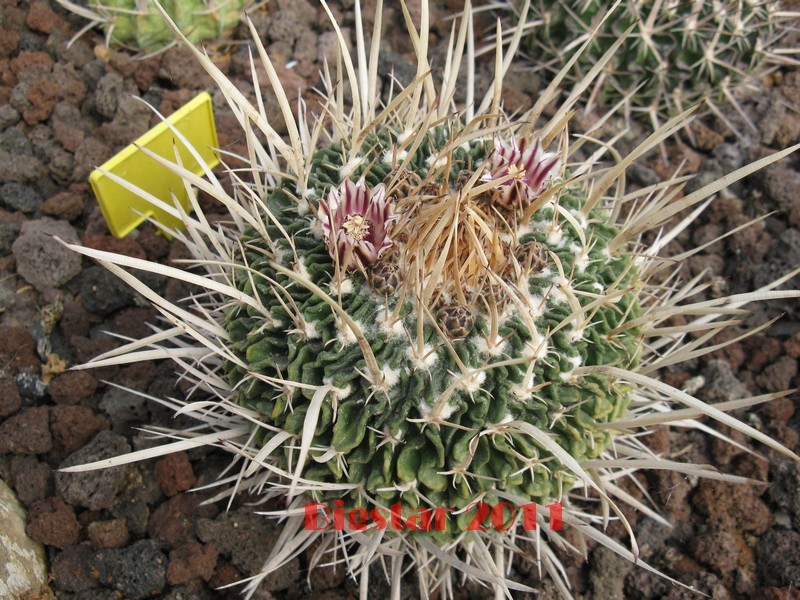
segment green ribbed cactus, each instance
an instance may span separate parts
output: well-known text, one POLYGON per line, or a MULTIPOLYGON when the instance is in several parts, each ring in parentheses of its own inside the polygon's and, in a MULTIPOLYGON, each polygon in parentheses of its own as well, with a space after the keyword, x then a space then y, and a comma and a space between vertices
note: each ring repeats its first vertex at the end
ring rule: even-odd
POLYGON ((221 88, 241 126, 251 168, 230 170, 233 187, 224 186, 210 168, 203 178, 165 159, 186 181, 195 216, 176 209, 187 230, 168 232, 185 242, 195 260, 189 267, 168 266, 70 244, 71 248, 104 264, 157 306, 166 320, 164 330, 96 358, 89 367, 165 358, 176 360, 201 396, 171 402, 175 409, 198 420, 198 426, 166 434, 184 439, 126 457, 65 470, 86 470, 204 445, 223 446, 236 456, 219 498, 244 490, 266 498, 285 527, 262 571, 248 579, 248 592, 287 561, 315 546, 311 565, 341 560, 361 582, 361 598, 368 598, 371 562, 383 561, 398 599, 405 572, 414 571, 420 597, 453 595, 459 571, 493 588, 497 598, 530 587, 513 581, 508 560, 519 554, 531 557, 522 540, 536 543, 536 559, 567 596, 564 571, 553 548, 580 547, 590 538, 635 562, 639 550, 620 503, 652 515, 653 511, 622 488, 618 481, 642 469, 672 469, 688 474, 734 480, 704 466, 680 463, 654 455, 640 439, 654 425, 708 428, 694 420, 706 416, 795 459, 799 458, 771 438, 727 413, 769 399, 756 397, 711 406, 656 379, 658 370, 718 348, 705 345, 750 301, 799 296, 798 292, 775 290, 781 280, 756 291, 725 298, 697 298, 707 286, 700 276, 682 285, 674 268, 699 249, 672 258, 660 255, 721 188, 797 149, 787 149, 684 196, 680 177, 629 193, 624 188, 624 169, 678 129, 684 116, 672 120, 624 157, 588 136, 570 139, 567 125, 579 96, 562 103, 560 90, 548 87, 528 112, 514 119, 501 109, 503 77, 521 40, 521 27, 495 58, 495 82, 481 99, 474 92, 476 58, 470 4, 456 22, 441 73, 428 63, 430 14, 423 0, 417 25, 404 13, 417 60, 416 76, 404 88, 388 77, 383 95, 378 71, 383 5, 377 2, 372 43, 366 42, 358 0, 353 55, 331 12, 341 54, 336 70, 323 69, 324 108, 312 120, 301 102, 295 113, 265 49, 257 39, 255 52, 273 86, 287 136, 279 136, 261 102, 252 103, 199 49, 194 53, 221 88), (155 273, 190 284, 197 291, 187 306, 169 302, 125 269, 155 273), (371 512, 396 508, 407 524, 421 510, 444 511, 443 528, 409 527, 371 512), (228 224, 211 225, 199 209, 197 187, 231 213, 228 224), (612 515, 630 535, 629 551, 602 531, 612 515), (546 519, 560 501, 570 542, 546 519), (461 76, 467 81, 463 108, 454 100, 461 76), (481 505, 503 509, 480 518, 481 505), (674 223, 677 213, 693 213, 674 223))
POLYGON ((589 48, 580 56, 572 75, 578 79, 592 68, 609 48, 631 27, 632 33, 606 66, 598 82, 598 101, 608 107, 626 96, 634 109, 655 111, 661 115, 684 109, 704 99, 713 103, 730 101, 746 89, 754 87, 767 68, 782 58, 774 46, 787 30, 786 24, 798 16, 781 10, 777 1, 723 0, 706 1, 652 0, 623 2, 603 21, 612 4, 590 0, 533 0, 529 19, 533 25, 525 45, 535 64, 557 71, 573 56, 572 50, 585 40, 594 27, 600 26, 589 48))
MULTIPOLYGON (((487 167, 498 152, 489 136, 454 145, 463 130, 439 128, 426 135, 409 164, 400 169, 390 161, 401 149, 396 131, 367 139, 359 151, 359 165, 347 178, 351 188, 380 189, 400 214, 387 227, 393 243, 371 263, 348 271, 330 253, 316 211, 299 211, 288 183, 278 186, 265 200, 276 221, 268 227, 269 243, 253 230, 244 235, 235 285, 248 296, 260 298, 269 316, 247 307, 230 308, 226 325, 237 361, 225 363, 240 404, 257 412, 265 423, 300 437, 321 388, 327 390, 301 477, 333 486, 323 499, 340 498, 342 486, 353 485, 352 502, 374 497, 387 504, 463 508, 478 500, 496 505, 498 489, 543 505, 573 487, 574 475, 546 448, 523 432, 527 424, 543 432, 578 462, 598 457, 608 445, 610 434, 596 427, 621 418, 630 399, 628 388, 601 374, 574 378, 575 367, 615 364, 633 369, 640 344, 639 329, 625 326, 639 316, 637 273, 626 251, 611 253, 608 245, 619 233, 604 210, 583 214, 587 197, 578 186, 563 187, 557 205, 546 201, 525 224, 515 210, 499 212, 497 188, 475 193, 462 183, 482 173, 494 185, 505 174, 487 167), (339 314, 309 287, 328 288, 335 281, 340 309, 356 322, 372 354, 379 382, 370 376, 368 361, 339 314), (433 290, 422 290, 416 272, 435 272, 440 253, 417 260, 424 247, 445 248, 447 260, 433 290), (371 271, 389 269, 398 275, 395 286, 372 285, 371 271), (270 382, 281 378, 301 385, 276 393, 270 382), (475 432, 507 427, 508 437, 475 436, 475 432), (596 297, 614 289, 613 300, 596 303, 596 297), (294 282, 296 272, 308 279, 302 286, 294 282), (415 176, 416 185, 407 185, 409 172, 415 176), (429 167, 445 161, 449 168, 429 167)), ((350 151, 335 144, 313 156, 308 183, 320 199, 342 186, 342 157, 350 151)), ((474 515, 463 512, 452 535, 460 535, 474 515)), ((293 453, 288 447, 278 463, 290 472, 293 453)))
MULTIPOLYGON (((73 3, 68 0, 57 0, 66 8, 103 26, 109 44, 150 52, 158 51, 174 41, 175 35, 166 23, 153 0, 90 0, 88 8, 73 3)), ((193 43, 222 39, 232 34, 247 7, 252 4, 254 0, 163 0, 159 3, 184 35, 193 43)))

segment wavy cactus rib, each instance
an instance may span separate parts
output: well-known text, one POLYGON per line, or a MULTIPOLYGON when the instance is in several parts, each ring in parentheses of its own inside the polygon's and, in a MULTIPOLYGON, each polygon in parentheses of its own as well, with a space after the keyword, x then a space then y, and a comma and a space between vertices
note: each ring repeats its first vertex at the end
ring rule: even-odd
MULTIPOLYGON (((529 113, 512 120, 501 107, 503 78, 522 36, 521 28, 496 52, 494 84, 480 100, 473 89, 475 58, 470 3, 455 24, 440 81, 428 61, 429 11, 422 1, 419 28, 403 10, 417 56, 417 75, 406 88, 395 88, 385 104, 380 100, 377 54, 381 45, 382 3, 378 2, 371 45, 366 43, 358 0, 354 55, 341 36, 339 70, 324 70, 324 109, 312 123, 301 102, 296 119, 261 41, 254 42, 286 121, 287 143, 273 128, 260 102, 254 106, 199 49, 193 51, 228 99, 242 127, 252 169, 231 171, 233 196, 209 169, 202 179, 175 163, 170 168, 228 208, 233 223, 213 228, 201 213, 183 216, 187 232, 170 231, 187 244, 196 262, 186 270, 73 245, 69 246, 106 266, 156 305, 169 325, 162 331, 96 358, 88 367, 167 357, 179 364, 202 397, 167 403, 200 421, 195 429, 164 432, 181 441, 69 470, 99 468, 203 445, 219 445, 234 453, 233 472, 218 482, 220 499, 244 489, 286 502, 283 531, 262 571, 247 582, 250 596, 267 575, 316 543, 313 562, 342 561, 361 582, 361 597, 367 597, 371 563, 384 561, 397 599, 407 568, 416 570, 420 596, 453 595, 457 572, 493 587, 497 596, 530 588, 510 579, 509 562, 533 543, 540 569, 569 597, 564 571, 553 548, 575 548, 560 532, 546 528, 549 502, 564 502, 564 522, 578 541, 591 539, 634 561, 638 546, 619 506, 625 503, 659 520, 653 510, 624 491, 618 481, 641 469, 667 468, 695 475, 741 482, 707 467, 665 460, 649 451, 639 438, 656 424, 698 428, 726 439, 695 419, 708 416, 796 460, 793 452, 727 413, 780 396, 775 394, 711 406, 652 377, 659 368, 715 350, 706 344, 749 302, 798 296, 798 292, 778 290, 795 272, 751 293, 709 300, 694 300, 709 284, 700 277, 678 286, 674 261, 659 254, 704 209, 718 190, 797 149, 784 150, 682 197, 683 177, 627 194, 619 183, 626 166, 685 124, 688 114, 674 118, 612 166, 595 164, 609 151, 603 143, 590 158, 571 163, 592 137, 570 141, 565 126, 578 94, 557 106, 549 122, 541 114, 560 95, 556 85, 547 88, 529 113), (336 531, 304 528, 304 503, 322 500, 366 506, 457 509, 444 532, 371 527, 336 531), (468 529, 465 508, 474 501, 538 505, 536 530, 516 521, 505 531, 468 529), (149 289, 127 269, 158 273, 201 287, 189 307, 175 305, 149 289), (631 536, 629 550, 601 531, 613 513, 631 536), (453 97, 465 68, 467 106, 458 110, 453 97), (667 230, 664 225, 683 209, 692 213, 667 230), (651 229, 661 231, 648 246, 640 238, 651 229), (685 325, 664 323, 680 315, 685 325)), ((194 208, 200 211, 195 192, 187 185, 194 208)))
MULTIPOLYGON (((175 36, 152 0, 100 0, 90 3, 85 7, 66 0, 58 0, 66 9, 91 20, 90 27, 99 23, 105 31, 108 44, 151 52, 155 52, 175 42, 175 36)), ((161 5, 183 34, 193 43, 223 39, 231 35, 238 24, 244 9, 253 4, 253 0, 162 0, 161 5)))
POLYGON ((797 50, 777 47, 781 39, 800 23, 800 14, 782 10, 778 1, 721 0, 709 1, 652 0, 621 3, 595 32, 598 23, 610 7, 609 3, 579 0, 537 0, 531 3, 529 36, 525 45, 535 64, 558 72, 572 55, 571 51, 593 33, 591 44, 577 62, 573 75, 578 79, 592 68, 608 48, 631 26, 634 30, 596 83, 595 98, 601 105, 610 106, 624 99, 633 110, 665 115, 676 113, 704 100, 715 110, 720 103, 736 102, 745 92, 759 88, 761 78, 777 64, 794 62, 790 55, 797 50))

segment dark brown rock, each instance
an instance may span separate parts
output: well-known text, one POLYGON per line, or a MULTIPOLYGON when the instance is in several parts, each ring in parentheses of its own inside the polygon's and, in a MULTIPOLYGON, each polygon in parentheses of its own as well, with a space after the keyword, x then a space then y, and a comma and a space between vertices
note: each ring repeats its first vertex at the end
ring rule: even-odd
POLYGON ((3 419, 17 412, 21 406, 21 401, 15 381, 11 378, 0 373, 0 419, 3 419))
POLYGON ((26 531, 31 538, 44 544, 62 549, 77 544, 80 537, 80 525, 75 515, 73 508, 57 497, 52 497, 32 503, 29 509, 29 519, 26 531))
POLYGON ((80 448, 95 436, 99 431, 110 428, 110 423, 104 416, 95 414, 90 408, 82 406, 59 405, 51 408, 51 429, 55 449, 62 457, 70 454, 80 448))
POLYGON ((66 191, 58 193, 45 201, 42 206, 42 213, 54 217, 71 221, 79 217, 83 214, 84 206, 84 199, 81 195, 66 191))
POLYGON ((121 239, 111 236, 89 235, 85 235, 82 241, 83 245, 87 247, 102 251, 114 253, 141 259, 145 259, 146 255, 144 251, 138 243, 134 240, 125 238, 121 239))
POLYGON ((41 500, 51 495, 53 491, 53 475, 52 468, 47 464, 38 460, 34 455, 15 455, 11 460, 11 474, 15 490, 19 498, 26 506, 36 501, 41 500))
POLYGON ((156 462, 155 467, 155 474, 157 482, 166 496, 171 497, 181 492, 187 491, 195 484, 196 480, 191 464, 185 451, 167 455, 156 462))
POLYGON ((179 494, 162 503, 152 514, 148 528, 149 535, 167 548, 174 548, 189 542, 196 541, 196 522, 198 518, 206 518, 216 514, 217 510, 213 505, 200 506, 203 498, 197 494, 179 494))
POLYGON ((206 581, 210 580, 214 572, 218 557, 218 553, 214 545, 191 542, 170 551, 166 575, 166 582, 171 585, 180 585, 188 582, 196 578, 201 578, 206 581))
POLYGON ((94 521, 87 526, 87 531, 90 542, 94 548, 119 548, 125 546, 129 540, 129 531, 123 519, 114 519, 106 521, 94 521))
POLYGON ((41 365, 36 352, 36 343, 33 337, 24 329, 17 327, 0 326, 0 365, 9 375, 13 376, 20 372, 39 373, 41 365))
POLYGON ((76 404, 92 395, 96 391, 98 384, 96 378, 86 371, 68 371, 56 377, 49 385, 49 392, 51 397, 56 404, 72 405, 76 404))
POLYGON ((726 532, 702 534, 692 540, 690 547, 695 558, 699 561, 712 567, 722 574, 726 574, 736 568, 739 556, 737 541, 734 535, 726 532))
POLYGON ((67 30, 66 23, 44 2, 35 2, 30 5, 26 18, 26 24, 31 30, 49 34, 55 29, 67 30))
POLYGON ((28 409, 11 417, 0 425, 0 453, 5 452, 20 454, 44 454, 51 450, 53 442, 49 427, 49 407, 43 406, 28 409))

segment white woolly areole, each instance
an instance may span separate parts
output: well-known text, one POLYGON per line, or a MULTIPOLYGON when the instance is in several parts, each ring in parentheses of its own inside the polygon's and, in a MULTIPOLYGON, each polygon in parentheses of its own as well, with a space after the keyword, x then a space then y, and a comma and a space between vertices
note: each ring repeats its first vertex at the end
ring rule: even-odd
POLYGON ((432 153, 426 160, 426 165, 430 168, 439 168, 446 165, 449 159, 447 155, 434 156, 432 153))
POLYGON ((430 369, 439 359, 438 355, 429 344, 424 344, 421 355, 417 355, 415 344, 410 344, 407 348, 405 353, 416 369, 426 371, 430 369))
POLYGON ((293 270, 307 280, 311 280, 311 277, 308 271, 303 257, 299 257, 297 261, 294 262, 293 266, 293 270))
POLYGON ((347 398, 351 395, 352 391, 352 386, 348 385, 344 388, 338 388, 332 385, 332 379, 327 377, 323 379, 323 385, 330 387, 330 392, 336 400, 343 400, 347 398))
POLYGON ((582 340, 584 335, 585 330, 583 327, 579 327, 575 326, 568 334, 568 339, 572 342, 578 342, 582 340))
POLYGON ((578 356, 568 358, 567 360, 571 363, 572 367, 569 371, 560 374, 560 378, 565 382, 574 381, 573 370, 581 366, 582 362, 582 358, 579 354, 578 356))
POLYGON ((446 420, 455 412, 456 406, 452 405, 448 402, 445 402, 440 405, 429 406, 424 403, 420 403, 418 409, 423 419, 426 419, 430 417, 446 420), (432 414, 435 407, 437 410, 436 414, 432 414))
POLYGON ((380 389, 388 390, 395 386, 399 383, 401 370, 399 369, 393 369, 388 366, 389 365, 385 365, 381 370, 383 377, 383 382, 380 389))
POLYGON ((579 244, 570 244, 570 250, 575 257, 574 264, 578 272, 582 274, 585 270, 589 263, 589 252, 588 248, 580 246, 579 244))
POLYGON ((548 228, 547 235, 547 241, 548 245, 553 246, 559 246, 563 241, 563 228, 557 225, 548 228))
POLYGON ((318 218, 313 218, 309 229, 317 238, 322 239, 324 238, 324 231, 318 218))
POLYGON ((364 163, 364 158, 360 156, 356 155, 349 160, 340 167, 339 172, 341 180, 347 179, 354 173, 356 169, 364 163))
POLYGON ((392 147, 384 152, 381 157, 381 161, 386 165, 390 167, 394 166, 396 162, 401 163, 408 155, 408 151, 404 149, 400 149, 397 147, 392 147))
POLYGON ((329 288, 334 295, 341 295, 345 296, 353 293, 353 284, 351 278, 343 278, 339 279, 335 278, 329 282, 329 288))
POLYGON ((307 339, 312 339, 321 338, 321 333, 317 330, 317 321, 304 321, 304 328, 303 333, 307 339))
POLYGON ((569 213, 577 222, 581 228, 585 232, 588 227, 588 221, 582 211, 574 209, 570 209, 569 213))
POLYGON ((481 370, 472 373, 459 379, 459 386, 468 393, 471 393, 479 391, 482 384, 486 378, 486 372, 481 370))
POLYGON ((509 341, 498 335, 494 340, 487 340, 487 338, 482 336, 475 338, 473 342, 479 353, 483 354, 487 354, 491 356, 496 356, 501 354, 509 341))
MULTIPOLYGON (((337 341, 343 346, 351 345, 357 342, 357 339, 352 329, 341 318, 337 316, 335 320, 335 323, 337 331, 337 341)), ((363 326, 357 322, 356 325, 363 330, 363 326)))
POLYGON ((392 337, 403 337, 405 333, 402 320, 398 318, 390 321, 392 318, 392 313, 385 309, 377 314, 376 321, 379 332, 392 337))

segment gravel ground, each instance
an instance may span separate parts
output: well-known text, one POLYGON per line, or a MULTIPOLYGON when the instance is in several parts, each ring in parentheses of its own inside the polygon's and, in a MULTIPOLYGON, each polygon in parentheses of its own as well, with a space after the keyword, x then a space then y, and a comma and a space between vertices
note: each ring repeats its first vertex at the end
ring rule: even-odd
MULTIPOLYGON (((80 475, 58 474, 57 468, 100 459, 154 443, 136 427, 154 423, 175 424, 167 410, 108 382, 164 397, 182 392, 169 363, 145 363, 87 371, 65 370, 115 346, 111 333, 138 338, 156 321, 155 311, 106 271, 55 243, 46 233, 96 248, 167 262, 184 257, 184 248, 159 236, 147 225, 124 241, 111 237, 86 180, 91 170, 151 127, 157 120, 138 95, 167 115, 213 84, 185 50, 176 48, 142 61, 104 47, 100 35, 90 32, 67 49, 66 42, 84 23, 47 1, 0 0, 0 477, 13 488, 28 511, 27 535, 46 546, 53 593, 64 600, 101 600, 115 598, 236 598, 237 591, 215 589, 256 572, 277 536, 269 520, 251 515, 242 498, 227 513, 222 505, 202 505, 208 494, 188 491, 211 481, 227 465, 227 457, 202 449, 146 463, 80 475)), ((647 443, 663 454, 716 467, 761 482, 753 485, 731 485, 664 472, 640 474, 630 493, 649 496, 675 526, 669 530, 632 514, 645 561, 714 598, 800 599, 800 467, 754 446, 734 432, 716 427, 743 445, 740 449, 696 433, 654 432, 647 443)), ((708 248, 684 264, 687 277, 708 269, 719 279, 707 295, 748 291, 800 265, 800 169, 795 155, 727 191, 669 250, 679 252, 771 211, 770 217, 708 248)), ((784 313, 781 320, 763 332, 661 374, 671 385, 691 387, 707 402, 799 387, 800 305, 787 300, 756 308, 751 325, 784 313)), ((694 140, 669 144, 670 164, 655 155, 631 172, 632 185, 646 185, 685 159, 687 172, 700 172, 701 183, 800 139, 800 70, 786 69, 772 76, 767 90, 746 106, 759 129, 739 139, 714 120, 693 127, 694 140)), ((313 109, 321 61, 336 50, 323 10, 307 0, 277 0, 254 14, 255 25, 277 65, 295 62, 292 69, 278 67, 284 86, 297 90, 313 109)), ((589 563, 566 560, 575 593, 586 598, 690 598, 692 594, 629 564, 607 551, 590 547, 589 563)), ((357 591, 341 570, 321 569, 307 576, 304 557, 268 579, 257 598, 348 598, 357 591)), ((753 410, 746 420, 796 452, 800 431, 797 393, 753 410)), ((250 94, 246 43, 213 48, 216 63, 250 94)), ((540 83, 521 65, 509 77, 504 98, 508 108, 530 107, 540 83)), ((402 80, 410 68, 408 43, 399 31, 388 34, 383 64, 402 80)), ((221 146, 234 152, 242 148, 236 124, 218 93, 213 94, 221 146)), ((450 24, 441 19, 459 2, 433 1, 435 41, 449 33, 450 24)), ((348 37, 353 31, 352 0, 330 2, 348 37)), ((177 284, 152 282, 169 299, 179 299, 186 291, 177 284)), ((518 578, 535 583, 535 571, 518 566, 518 578)), ((398 22, 399 11, 388 7, 387 22, 398 22)), ((488 32, 494 23, 486 15, 480 25, 488 32)), ((540 598, 555 597, 545 583, 540 598)), ((462 597, 477 597, 476 591, 466 587, 462 597)), ((207 214, 220 211, 206 201, 207 214)), ((242 27, 235 39, 247 39, 242 27)))

